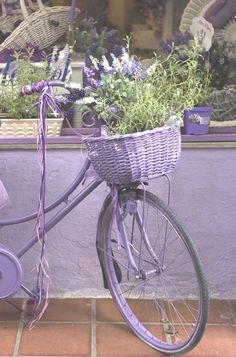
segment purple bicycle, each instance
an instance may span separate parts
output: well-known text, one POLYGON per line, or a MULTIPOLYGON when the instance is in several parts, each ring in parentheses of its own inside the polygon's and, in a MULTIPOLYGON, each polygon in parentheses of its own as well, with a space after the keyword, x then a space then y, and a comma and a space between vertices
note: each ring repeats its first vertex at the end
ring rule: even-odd
MULTIPOLYGON (((98 218, 96 242, 96 246, 105 288, 110 290, 111 295, 126 323, 140 339, 155 349, 167 354, 179 354, 188 352, 195 347, 203 335, 207 320, 208 306, 208 297, 207 286, 201 263, 192 241, 182 225, 166 203, 145 188, 148 183, 133 182, 126 185, 116 185, 115 192, 112 187, 101 208, 98 218)), ((91 166, 91 161, 87 157, 82 168, 73 181, 57 199, 47 206, 43 207, 43 215, 50 213, 50 218, 45 220, 39 230, 33 234, 29 240, 15 252, 11 251, 6 247, 0 245, 0 299, 6 299, 15 295, 20 288, 32 299, 38 301, 40 292, 36 289, 30 289, 23 284, 23 270, 21 262, 21 258, 35 245, 59 222, 76 207, 93 191, 101 184, 102 180, 97 178, 92 179, 85 187, 81 186, 91 166), (82 187, 77 194, 75 190, 82 187)), ((22 94, 30 94, 36 92, 46 95, 52 100, 57 96, 53 94, 56 87, 68 88, 66 84, 58 81, 49 81, 30 85, 23 88, 22 94)), ((8 220, 0 220, 0 228, 11 225, 15 225, 37 219, 38 212, 26 216, 8 220)), ((40 103, 44 118, 48 102, 40 103)))

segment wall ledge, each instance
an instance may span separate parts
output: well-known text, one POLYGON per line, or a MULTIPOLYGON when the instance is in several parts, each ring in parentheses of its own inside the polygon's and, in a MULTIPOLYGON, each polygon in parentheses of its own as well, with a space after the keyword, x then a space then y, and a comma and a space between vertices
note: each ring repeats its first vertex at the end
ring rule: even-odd
MULTIPOLYGON (((219 147, 223 147, 230 148, 236 147, 236 130, 229 130, 229 128, 210 128, 209 134, 201 135, 187 135, 183 134, 181 135, 182 143, 183 148, 219 147)), ((74 129, 64 128, 61 136, 57 137, 48 137, 46 141, 48 149, 53 148, 78 148, 83 146, 83 138, 89 135, 95 136, 99 135, 99 128, 84 128, 74 129)), ((37 139, 33 137, 25 138, 27 137, 17 138, 12 137, 6 138, 1 137, 0 140, 0 149, 34 149, 37 144, 37 139)))

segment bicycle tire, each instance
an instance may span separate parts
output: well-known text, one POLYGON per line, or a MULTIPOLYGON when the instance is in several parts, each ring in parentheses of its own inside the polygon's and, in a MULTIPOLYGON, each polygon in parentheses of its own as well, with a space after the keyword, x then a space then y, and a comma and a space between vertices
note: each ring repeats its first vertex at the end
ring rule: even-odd
POLYGON ((100 252, 100 258, 106 282, 117 307, 127 324, 140 339, 155 349, 164 353, 178 354, 185 353, 193 349, 202 337, 206 325, 208 312, 208 296, 207 285, 202 266, 194 246, 189 236, 175 215, 166 204, 152 193, 138 189, 126 189, 119 192, 119 204, 123 214, 122 223, 126 228, 126 232, 133 258, 140 266, 141 273, 138 278, 130 270, 128 258, 121 240, 117 236, 116 220, 114 218, 114 210, 111 198, 106 200, 100 216, 100 227, 98 231, 97 246, 100 252), (144 231, 140 228, 140 224, 134 227, 136 213, 129 212, 128 205, 131 196, 137 207, 145 208, 145 233, 148 237, 148 242, 155 243, 151 248, 142 243, 140 250, 141 237, 144 231), (164 227, 166 232, 164 240, 161 236, 164 227), (132 223, 132 231, 127 228, 128 223, 132 223), (152 227, 149 226, 149 217, 152 221, 152 227), (157 265, 157 258, 159 267, 154 269, 157 265), (141 274, 146 271, 146 276, 141 274), (181 306, 181 312, 177 310, 181 306), (167 280, 168 285, 164 285, 167 280))

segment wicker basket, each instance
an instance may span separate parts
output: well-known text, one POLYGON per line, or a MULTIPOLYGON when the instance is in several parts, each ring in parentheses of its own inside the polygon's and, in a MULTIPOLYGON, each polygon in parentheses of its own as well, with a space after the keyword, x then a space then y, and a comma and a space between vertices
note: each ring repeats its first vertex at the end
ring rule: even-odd
MULTIPOLYGON (((0 52, 6 49, 10 49, 19 50, 25 47, 30 44, 35 46, 42 50, 47 48, 56 43, 57 40, 65 33, 68 28, 68 14, 71 8, 67 6, 60 6, 46 7, 38 0, 39 10, 29 15, 24 0, 20 0, 21 7, 24 20, 20 24, 6 39, 0 46, 0 52)), ((76 13, 80 12, 76 9, 76 13)))
POLYGON ((0 0, 0 3, 2 3, 2 14, 0 17, 0 31, 5 34, 6 33, 10 33, 14 30, 15 26, 15 23, 20 20, 21 21, 23 20, 23 16, 20 10, 21 9, 19 9, 11 14, 8 14, 5 6, 3 0, 2 1, 0 0))
POLYGON ((163 127, 138 133, 123 135, 117 135, 109 137, 101 137, 95 138, 89 137, 83 140, 86 144, 91 162, 100 178, 104 180, 110 185, 114 184, 119 185, 126 184, 137 181, 145 181, 162 175, 171 172, 176 165, 180 157, 181 149, 181 138, 179 129, 175 129, 170 127, 163 127))
MULTIPOLYGON (((0 116, 0 137, 8 138, 17 137, 37 137, 38 129, 38 118, 30 119, 15 119, 1 118, 0 116)), ((46 118, 46 137, 55 137, 60 136, 62 126, 64 118, 46 118)))
POLYGON ((5 14, 0 17, 0 31, 4 33, 10 33, 14 30, 16 22, 20 20, 21 22, 23 19, 23 18, 22 14, 18 14, 8 15, 5 14))

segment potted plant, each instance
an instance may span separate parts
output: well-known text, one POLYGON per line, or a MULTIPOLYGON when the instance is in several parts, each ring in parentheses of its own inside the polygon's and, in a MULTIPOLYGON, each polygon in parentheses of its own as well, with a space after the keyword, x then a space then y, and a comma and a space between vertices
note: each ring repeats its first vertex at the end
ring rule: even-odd
POLYGON ((124 49, 122 55, 118 57, 111 54, 112 61, 108 61, 105 56, 101 60, 91 57, 93 67, 85 68, 85 73, 90 86, 86 91, 86 95, 90 97, 88 104, 83 104, 83 110, 93 112, 101 122, 105 124, 108 129, 108 138, 89 138, 85 140, 93 164, 101 177, 111 183, 122 183, 142 177, 151 177, 171 171, 178 160, 180 152, 180 136, 178 122, 182 115, 184 109, 192 105, 191 93, 187 92, 187 82, 193 73, 192 68, 195 64, 196 58, 194 50, 185 61, 180 61, 171 54, 166 58, 154 57, 150 66, 146 68, 139 60, 129 54, 128 50, 124 49), (140 154, 144 169, 137 169, 137 176, 133 173, 131 164, 140 154), (103 173, 103 167, 112 163, 116 170, 111 174, 103 173), (155 161, 150 165, 152 172, 145 172, 150 158, 146 151, 149 147, 151 159, 155 161), (122 168, 118 163, 120 159, 124 159, 129 167, 122 168), (135 143, 135 147, 131 146, 135 143))
POLYGON ((209 97, 211 88, 210 83, 211 76, 208 67, 204 67, 199 66, 200 49, 197 42, 193 41, 187 53, 182 53, 182 61, 176 54, 175 49, 170 52, 168 56, 162 57, 156 55, 150 62, 152 64, 147 68, 139 61, 129 54, 128 50, 123 50, 123 54, 119 57, 112 55, 112 61, 109 63, 105 56, 101 61, 91 56, 93 68, 85 68, 85 73, 88 81, 92 88, 90 92, 94 97, 95 102, 88 108, 106 123, 111 133, 116 133, 125 134, 137 131, 143 131, 164 125, 171 115, 175 114, 178 118, 182 118, 184 112, 185 117, 197 107, 199 107, 204 119, 205 117, 206 106, 211 112, 211 106, 205 105, 209 97))
POLYGON ((210 90, 209 83, 210 85, 210 77, 206 74, 202 78, 202 72, 198 72, 197 68, 192 68, 193 72, 187 80, 186 85, 186 90, 189 96, 189 100, 188 107, 184 111, 183 115, 184 131, 185 134, 207 134, 209 131, 210 122, 213 109, 212 105, 207 105, 207 101, 209 100, 210 90), (191 82, 191 77, 193 79, 191 82))
POLYGON ((212 67, 209 61, 209 57, 206 53, 202 53, 202 49, 197 39, 192 39, 188 33, 182 34, 176 33, 174 45, 170 42, 163 42, 161 47, 163 51, 169 54, 170 53, 179 61, 183 63, 184 72, 180 76, 183 85, 181 86, 182 92, 182 97, 186 106, 183 115, 184 130, 185 134, 204 134, 208 133, 211 116, 213 109, 212 105, 208 105, 210 96, 212 89, 212 67), (192 58, 190 63, 187 58, 192 58))
MULTIPOLYGON (((20 87, 27 84, 41 80, 45 80, 50 78, 50 75, 46 59, 38 63, 32 63, 33 49, 29 49, 22 57, 22 52, 14 52, 14 69, 8 77, 6 82, 0 86, 1 93, 0 112, 1 112, 0 129, 0 136, 5 137, 37 136, 37 130, 38 126, 37 121, 38 114, 37 113, 37 104, 38 99, 37 95, 25 96, 24 97, 20 96, 19 91, 20 87)), ((56 118, 52 112, 47 120, 47 136, 53 136, 60 135, 60 132, 62 125, 63 118, 56 118)))
POLYGON ((188 100, 187 106, 184 112, 183 121, 184 119, 184 130, 185 134, 207 134, 209 130, 210 121, 213 110, 213 106, 206 104, 208 103, 211 90, 211 73, 209 63, 206 59, 204 65, 199 63, 203 58, 201 54, 201 49, 196 39, 192 46, 188 46, 186 53, 186 55, 196 59, 192 61, 189 70, 185 74, 185 84, 183 87, 183 94, 188 100))
POLYGON ((69 29, 67 36, 67 43, 71 44, 73 48, 73 57, 82 57, 87 65, 88 64, 90 55, 94 56, 101 59, 102 55, 107 55, 111 52, 118 54, 122 53, 121 52, 121 41, 119 33, 117 29, 107 27, 99 24, 94 18, 90 16, 86 16, 84 12, 81 12, 75 21, 73 29, 69 29))

